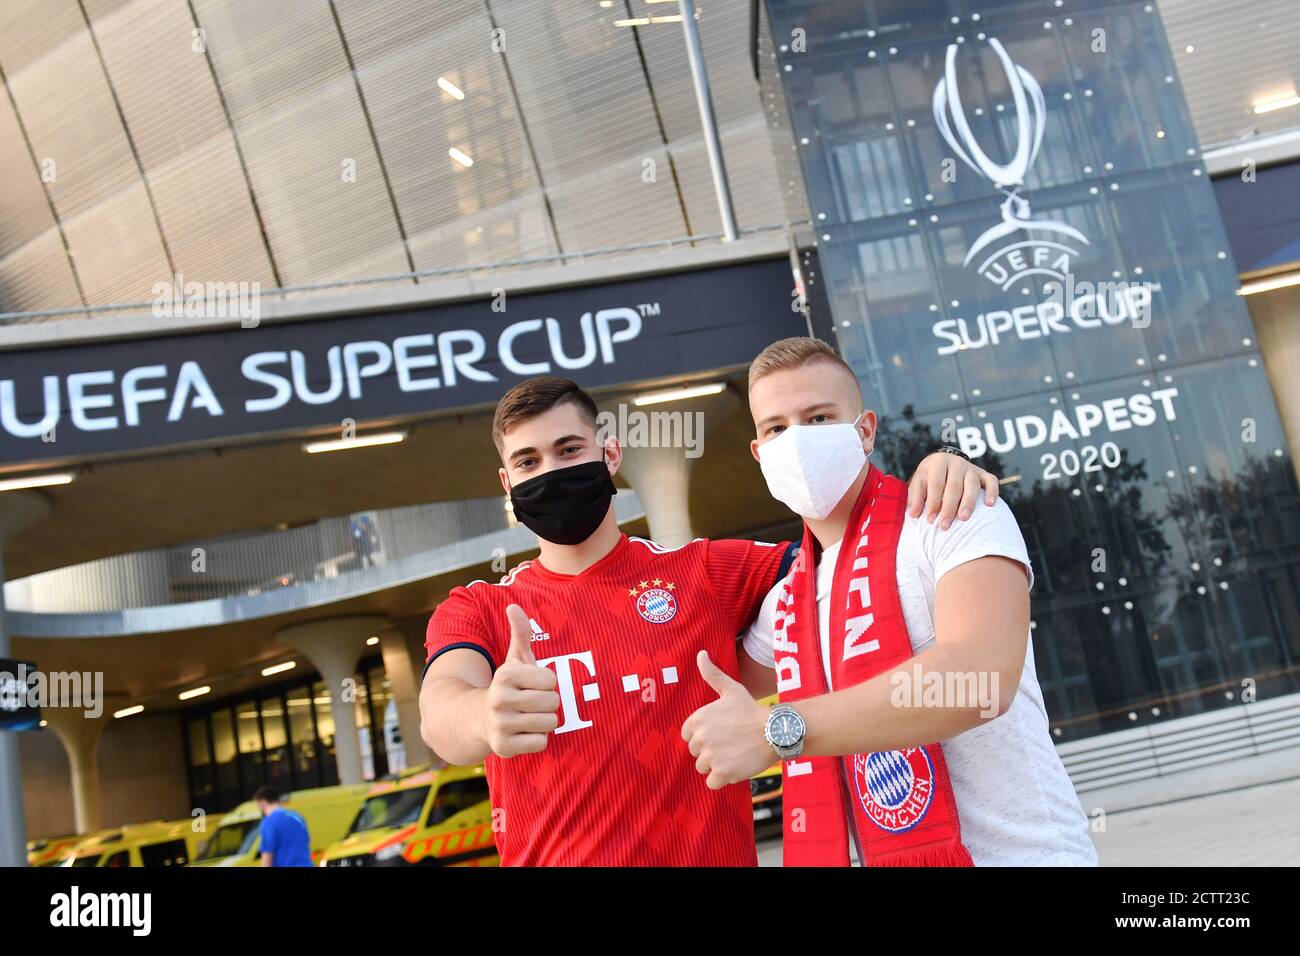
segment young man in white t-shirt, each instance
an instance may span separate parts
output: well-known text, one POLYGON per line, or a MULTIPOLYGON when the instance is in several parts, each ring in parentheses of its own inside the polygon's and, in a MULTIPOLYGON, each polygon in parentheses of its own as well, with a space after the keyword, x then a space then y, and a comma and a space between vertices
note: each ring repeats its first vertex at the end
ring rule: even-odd
POLYGON ((751 446, 773 494, 806 519, 804 605, 811 614, 814 585, 817 623, 796 621, 795 572, 771 592, 743 641, 740 684, 725 675, 701 651, 698 668, 720 698, 693 713, 682 733, 711 788, 743 782, 779 758, 784 762, 787 793, 819 779, 822 804, 791 830, 791 816, 805 811, 786 800, 786 863, 847 864, 847 835, 867 861, 954 865, 1096 865, 1097 859, 1077 796, 1051 741, 1029 637, 1029 592, 1034 578, 1019 529, 1006 503, 978 504, 970 519, 944 529, 896 509, 894 525, 882 514, 891 484, 868 461, 876 435, 876 416, 865 409, 857 378, 829 344, 800 337, 775 343, 754 360, 748 392, 757 434, 751 446), (867 579, 868 537, 885 538, 894 527, 889 541, 890 574, 867 579), (887 667, 870 664, 887 634, 902 647, 887 667), (782 704, 770 709, 754 700, 781 690, 782 704), (897 602, 889 605, 881 588, 897 589, 897 602), (841 559, 843 541, 852 541, 855 554, 841 559))

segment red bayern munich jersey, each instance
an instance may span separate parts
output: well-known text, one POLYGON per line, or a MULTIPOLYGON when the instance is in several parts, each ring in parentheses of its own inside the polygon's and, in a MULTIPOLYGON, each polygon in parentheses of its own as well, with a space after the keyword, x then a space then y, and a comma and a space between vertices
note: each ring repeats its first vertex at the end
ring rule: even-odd
POLYGON ((688 715, 718 697, 699 675, 695 657, 701 648, 727 674, 738 679, 736 640, 756 615, 766 593, 779 581, 789 546, 738 540, 696 540, 675 550, 623 534, 612 552, 578 575, 559 575, 533 560, 517 566, 496 585, 480 581, 454 589, 429 620, 426 644, 429 660, 457 646, 478 650, 499 667, 509 647, 508 604, 518 603, 530 617, 537 663, 555 670, 560 697, 559 724, 542 753, 485 760, 493 810, 504 810, 496 837, 502 865, 567 865, 756 866, 750 791, 745 784, 710 791, 680 733, 688 715))

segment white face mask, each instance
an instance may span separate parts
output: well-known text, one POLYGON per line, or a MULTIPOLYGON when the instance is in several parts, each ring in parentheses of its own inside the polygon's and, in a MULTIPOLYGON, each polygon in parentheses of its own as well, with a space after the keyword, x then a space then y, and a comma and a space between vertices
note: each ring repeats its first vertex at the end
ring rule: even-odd
POLYGON ((803 425, 789 427, 780 435, 758 448, 761 468, 771 495, 802 517, 820 520, 829 515, 855 481, 868 457, 862 446, 862 438, 855 423, 849 424, 803 425))

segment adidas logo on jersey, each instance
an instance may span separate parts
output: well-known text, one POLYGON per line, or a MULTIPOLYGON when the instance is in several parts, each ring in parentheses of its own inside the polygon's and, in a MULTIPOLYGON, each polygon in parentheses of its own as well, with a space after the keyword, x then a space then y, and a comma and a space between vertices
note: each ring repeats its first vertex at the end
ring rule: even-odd
POLYGON ((530 618, 529 622, 533 633, 532 634, 531 641, 535 642, 540 641, 549 640, 551 636, 549 633, 542 629, 535 619, 530 618))

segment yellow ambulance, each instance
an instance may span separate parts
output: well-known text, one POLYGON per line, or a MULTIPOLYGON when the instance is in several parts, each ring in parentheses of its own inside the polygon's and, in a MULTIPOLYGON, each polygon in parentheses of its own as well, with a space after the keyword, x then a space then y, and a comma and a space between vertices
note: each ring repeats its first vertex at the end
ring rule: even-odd
POLYGON ((63 857, 77 844, 94 834, 68 834, 31 840, 27 844, 27 860, 28 866, 34 867, 59 865, 63 857))
POLYGON ((492 825, 493 817, 483 766, 447 768, 425 769, 374 785, 345 838, 326 851, 319 865, 328 867, 367 866, 497 866, 499 862, 492 825))
POLYGON ((196 856, 202 843, 204 834, 194 831, 192 819, 174 821, 159 821, 129 825, 97 833, 76 844, 61 861, 59 865, 69 867, 169 867, 184 866, 196 856))
MULTIPOLYGON (((298 790, 290 793, 283 805, 301 815, 307 823, 313 862, 318 862, 322 851, 345 836, 371 788, 368 783, 298 790)), ((221 818, 191 865, 198 866, 256 866, 260 864, 259 830, 262 817, 256 802, 249 799, 221 818)))

